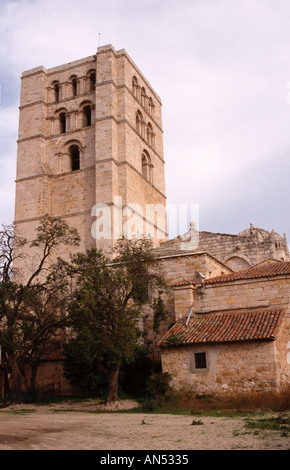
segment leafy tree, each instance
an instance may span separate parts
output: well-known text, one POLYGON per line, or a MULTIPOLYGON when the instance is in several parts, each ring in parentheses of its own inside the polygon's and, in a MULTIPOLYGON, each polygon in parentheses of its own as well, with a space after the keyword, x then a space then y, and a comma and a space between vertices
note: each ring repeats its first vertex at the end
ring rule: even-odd
MULTIPOLYGON (((119 376, 121 365, 132 363, 137 353, 137 345, 141 340, 141 332, 137 323, 141 314, 142 306, 147 302, 149 286, 152 291, 166 289, 166 283, 157 266, 152 250, 152 243, 147 239, 136 239, 132 240, 122 239, 115 246, 113 251, 114 255, 113 259, 107 258, 101 250, 92 249, 83 254, 79 253, 72 257, 71 271, 76 275, 77 285, 73 300, 69 308, 69 315, 72 334, 70 344, 79 349, 85 362, 89 364, 97 364, 98 369, 105 375, 107 383, 106 403, 118 401, 118 394, 119 376)), ((67 371, 67 375, 72 381, 75 379, 73 370, 67 371)))
POLYGON ((155 351, 157 344, 158 336, 160 332, 160 329, 161 323, 167 319, 167 311, 163 300, 160 294, 160 292, 158 296, 158 297, 154 298, 153 303, 153 339, 151 349, 152 350, 153 364, 155 363, 155 351))
POLYGON ((41 221, 36 231, 36 237, 31 243, 16 234, 13 226, 3 226, 0 235, 0 342, 2 354, 2 366, 6 373, 8 381, 10 401, 19 401, 23 399, 22 382, 26 382, 27 388, 35 389, 35 377, 40 358, 48 342, 60 327, 64 326, 67 320, 65 307, 68 301, 69 291, 69 278, 61 260, 52 265, 51 258, 57 248, 62 244, 71 246, 79 244, 79 237, 76 230, 71 228, 62 219, 45 216, 41 221), (16 269, 14 265, 16 259, 20 259, 26 266, 25 275, 20 268, 16 269), (30 364, 31 368, 30 381, 29 385, 25 372, 25 363, 30 364), (30 261, 31 271, 27 270, 30 261), (32 258, 32 248, 35 252, 32 258))

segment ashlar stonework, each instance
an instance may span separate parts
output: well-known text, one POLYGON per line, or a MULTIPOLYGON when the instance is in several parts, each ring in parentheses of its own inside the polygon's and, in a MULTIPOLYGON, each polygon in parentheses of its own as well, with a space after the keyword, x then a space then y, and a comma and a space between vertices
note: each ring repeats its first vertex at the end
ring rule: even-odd
POLYGON ((289 304, 290 286, 290 262, 271 262, 234 273, 205 279, 201 284, 185 281, 173 284, 174 296, 179 296, 180 288, 183 288, 183 298, 187 300, 187 313, 183 305, 176 303, 176 322, 158 343, 161 348, 162 368, 172 375, 173 386, 177 388, 190 387, 193 391, 201 393, 211 393, 265 391, 283 391, 288 389, 290 378, 290 308, 289 304))
MULTIPOLYGON (((156 212, 147 212, 148 206, 166 209, 162 117, 162 105, 160 97, 124 49, 116 51, 112 45, 98 47, 95 55, 48 69, 42 66, 22 73, 17 163, 15 211, 15 226, 19 234, 30 240, 35 237, 35 230, 44 214, 61 217, 78 230, 81 238, 80 250, 95 247, 107 249, 123 233, 123 227, 137 226, 140 234, 149 234, 153 237, 155 255, 171 289, 164 297, 169 319, 161 325, 158 349, 164 371, 170 371, 173 387, 190 386, 193 392, 212 392, 217 393, 258 390, 283 390, 289 383, 290 351, 289 299, 290 293, 289 251, 286 238, 253 225, 236 235, 205 232, 198 232, 193 222, 186 234, 168 241, 166 217, 160 218, 156 212), (220 336, 213 342, 205 334, 218 319, 220 336), (258 339, 259 318, 263 320, 268 333, 258 339), (271 314, 278 319, 277 329, 269 335, 271 314), (246 337, 238 337, 231 319, 237 321, 246 337), (105 229, 101 211, 109 211, 109 224, 105 229), (179 329, 182 325, 183 337, 192 339, 182 343, 179 329), (198 336, 200 324, 204 335, 198 336)), ((43 358, 37 377, 37 387, 40 395, 68 395, 77 393, 63 377, 61 345, 56 344, 50 355, 43 358)), ((140 326, 152 335, 152 310, 150 302, 145 308, 140 326)), ((16 267, 23 277, 30 275, 20 259, 16 267)), ((67 259, 71 248, 61 249, 55 254, 67 259)), ((0 373, 0 391, 5 390, 0 373)))

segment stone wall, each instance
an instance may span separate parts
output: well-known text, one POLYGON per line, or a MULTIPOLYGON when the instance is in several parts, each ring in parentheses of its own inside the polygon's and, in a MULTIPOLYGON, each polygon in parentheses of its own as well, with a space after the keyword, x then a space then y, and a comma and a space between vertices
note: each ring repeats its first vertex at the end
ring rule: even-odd
POLYGON ((199 248, 211 253, 215 257, 227 265, 235 271, 246 269, 251 266, 259 263, 269 258, 285 261, 290 260, 286 237, 282 237, 274 231, 270 232, 255 227, 251 224, 250 229, 245 230, 236 235, 205 232, 199 232, 199 248))
MULTIPOLYGON (((168 284, 169 291, 162 295, 168 315, 166 321, 161 324, 160 333, 157 338, 158 341, 166 332, 171 324, 176 321, 177 318, 181 318, 188 315, 191 305, 195 299, 196 289, 190 285, 171 287, 173 283, 182 280, 196 282, 200 283, 202 279, 211 276, 218 276, 222 274, 231 273, 232 271, 222 264, 206 253, 184 253, 186 252, 173 253, 167 252, 167 256, 164 256, 164 251, 156 247, 155 252, 160 271, 164 276, 168 284)), ((150 303, 144 309, 143 319, 139 326, 148 332, 148 337, 152 340, 152 319, 153 313, 150 303)), ((160 351, 155 355, 158 359, 160 351)))
MULTIPOLYGON (((170 373, 172 377, 172 386, 177 389, 184 388, 189 388, 196 393, 237 393, 255 391, 262 391, 277 390, 283 385, 277 367, 275 355, 275 346, 274 342, 247 342, 247 343, 215 345, 208 344, 166 349, 162 351, 162 370, 170 373), (204 370, 191 372, 190 367, 190 363, 193 359, 194 353, 205 352, 207 356, 208 364, 208 368, 204 370)), ((284 386, 288 383, 284 381, 284 386)))
POLYGON ((289 261, 290 259, 286 236, 282 237, 273 230, 269 232, 263 229, 257 228, 250 224, 250 228, 243 231, 238 234, 213 233, 204 231, 196 232, 196 230, 191 228, 186 234, 164 242, 161 246, 164 250, 169 249, 179 249, 182 243, 184 250, 190 250, 192 243, 191 237, 196 233, 196 244, 195 251, 203 251, 208 253, 234 271, 242 270, 271 258, 278 261, 289 261))
POLYGON ((197 301, 195 308, 195 312, 202 313, 211 313, 229 310, 244 309, 252 309, 256 308, 265 309, 285 309, 288 314, 290 314, 290 307, 289 303, 290 293, 290 284, 288 276, 283 275, 266 278, 239 280, 228 282, 223 282, 216 284, 205 284, 205 290, 202 298, 197 301))
MULTIPOLYGON (((37 396, 39 399, 44 398, 72 396, 80 396, 84 393, 76 386, 74 386, 63 376, 63 368, 62 361, 58 360, 52 360, 50 361, 42 361, 38 367, 37 371, 36 384, 37 396)), ((28 367, 26 371, 27 377, 29 379, 30 371, 28 367)))
POLYGON ((254 341, 213 345, 209 344, 200 344, 162 349, 162 371, 169 371, 173 379, 173 386, 177 388, 188 386, 198 393, 210 393, 282 390, 289 386, 290 372, 290 278, 286 275, 267 278, 221 282, 217 284, 205 284, 204 294, 200 296, 193 285, 175 286, 175 319, 186 318, 187 314, 185 303, 194 302, 192 316, 197 317, 205 315, 218 315, 222 313, 258 310, 285 310, 285 316, 277 338, 273 341, 254 341), (191 372, 190 363, 195 352, 206 352, 208 366, 206 370, 191 372))
MULTIPOLYGON (((145 233, 147 217, 147 204, 165 206, 165 187, 161 101, 159 97, 125 50, 117 51, 110 45, 100 47, 95 55, 48 69, 41 67, 22 72, 16 183, 15 223, 20 234, 31 240, 35 237, 34 231, 40 218, 46 214, 65 218, 70 225, 77 228, 81 237, 80 251, 95 246, 107 249, 122 233, 114 228, 115 219, 111 213, 109 228, 106 232, 99 231, 97 240, 91 235, 91 228, 98 214, 91 214, 95 204, 105 204, 111 212, 116 197, 121 198, 121 231, 132 214, 124 215, 124 208, 138 205, 140 210, 135 211, 141 233, 145 233), (72 146, 77 147, 79 154, 79 167, 76 171, 72 168, 71 153, 72 146), (84 110, 88 106, 90 110, 91 122, 87 120, 84 110), (136 122, 137 113, 142 113, 142 121, 136 122), (146 154, 146 166, 142 160, 142 154, 146 154)), ((156 244, 166 239, 166 220, 159 222, 156 216, 151 225, 151 233, 156 244)), ((64 247, 57 254, 67 258, 69 249, 64 247)), ((135 227, 133 221, 130 228, 135 227)))

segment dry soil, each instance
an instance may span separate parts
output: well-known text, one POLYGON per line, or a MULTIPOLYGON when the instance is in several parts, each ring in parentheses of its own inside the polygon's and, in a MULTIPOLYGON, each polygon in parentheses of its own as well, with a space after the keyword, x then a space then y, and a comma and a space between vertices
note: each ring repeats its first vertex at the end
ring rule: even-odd
MULTIPOLYGON (((281 431, 259 430, 247 429, 245 417, 227 417, 222 415, 218 417, 140 413, 134 413, 124 412, 120 413, 103 411, 93 400, 78 402, 68 400, 59 404, 41 405, 14 405, 0 410, 0 450, 165 450, 290 450, 290 434, 281 431)), ((134 407, 136 403, 126 400, 121 403, 121 408, 126 409, 134 407)))

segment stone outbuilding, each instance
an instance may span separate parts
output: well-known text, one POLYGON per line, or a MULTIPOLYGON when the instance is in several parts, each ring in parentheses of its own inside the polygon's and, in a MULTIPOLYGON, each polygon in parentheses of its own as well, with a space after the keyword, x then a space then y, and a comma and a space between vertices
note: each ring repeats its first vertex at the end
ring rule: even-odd
POLYGON ((182 296, 183 304, 175 302, 175 314, 176 322, 158 343, 161 349, 162 370, 171 373, 173 388, 189 387, 197 393, 212 393, 260 391, 283 391, 289 386, 290 372, 290 309, 289 305, 290 287, 290 262, 274 262, 270 261, 246 270, 206 279, 200 284, 188 281, 175 282, 173 286, 175 297, 182 296), (188 306, 186 314, 183 312, 186 301, 188 306))

